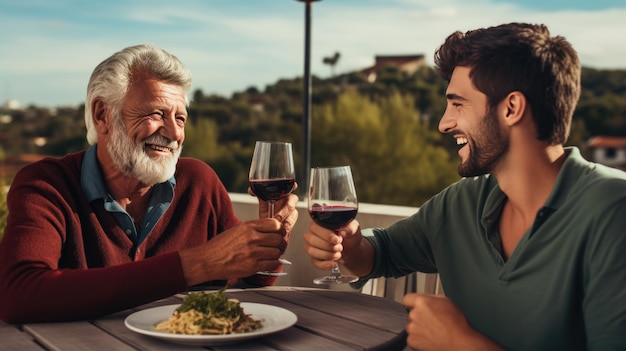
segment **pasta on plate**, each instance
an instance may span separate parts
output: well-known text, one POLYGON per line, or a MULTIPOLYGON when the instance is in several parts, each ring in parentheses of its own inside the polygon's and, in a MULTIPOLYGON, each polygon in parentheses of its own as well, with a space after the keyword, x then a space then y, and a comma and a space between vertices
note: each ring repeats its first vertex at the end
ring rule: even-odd
POLYGON ((154 325, 154 328, 159 331, 177 334, 194 335, 219 335, 250 332, 261 328, 263 324, 263 320, 256 320, 245 313, 238 300, 234 299, 228 299, 222 290, 214 293, 198 292, 191 293, 184 298, 182 303, 179 307, 175 309, 171 316, 167 319, 154 325))

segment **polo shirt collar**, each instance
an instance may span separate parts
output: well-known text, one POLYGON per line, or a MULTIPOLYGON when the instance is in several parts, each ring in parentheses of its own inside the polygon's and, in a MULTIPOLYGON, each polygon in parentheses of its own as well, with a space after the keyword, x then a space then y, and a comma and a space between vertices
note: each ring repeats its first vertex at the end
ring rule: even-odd
POLYGON ((560 170, 552 190, 543 208, 549 208, 552 210, 556 210, 560 207, 567 201, 569 196, 575 192, 576 185, 580 179, 589 169, 591 163, 583 158, 578 147, 566 147, 565 150, 566 158, 560 170))
MULTIPOLYGON (((539 221, 536 221, 533 227, 533 232, 555 211, 567 201, 568 197, 572 194, 577 182, 580 178, 589 168, 590 162, 584 159, 577 147, 565 147, 566 158, 560 170, 555 183, 548 198, 538 213, 539 221)), ((489 175, 483 175, 489 178, 489 183, 496 182, 496 186, 490 187, 491 189, 485 202, 484 213, 481 219, 482 225, 486 228, 490 228, 499 218, 506 196, 499 187, 495 178, 489 175)))

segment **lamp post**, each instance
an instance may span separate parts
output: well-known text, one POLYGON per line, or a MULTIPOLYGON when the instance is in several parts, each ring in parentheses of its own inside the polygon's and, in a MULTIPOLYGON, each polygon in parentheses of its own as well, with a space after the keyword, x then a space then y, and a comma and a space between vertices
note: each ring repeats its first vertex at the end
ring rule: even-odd
POLYGON ((304 90, 303 105, 303 141, 302 154, 302 166, 303 184, 301 184, 302 194, 307 195, 307 190, 309 186, 310 161, 311 115, 311 86, 310 59, 310 40, 311 36, 310 32, 311 22, 311 12, 312 2, 322 1, 320 0, 295 0, 297 1, 305 3, 305 37, 304 60, 304 69, 303 86, 304 90))

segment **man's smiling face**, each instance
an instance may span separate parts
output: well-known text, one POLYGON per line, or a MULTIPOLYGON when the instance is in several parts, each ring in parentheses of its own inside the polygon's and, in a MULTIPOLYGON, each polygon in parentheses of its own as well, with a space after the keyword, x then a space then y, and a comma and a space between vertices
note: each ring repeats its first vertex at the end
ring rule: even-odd
POLYGON ((498 162, 508 150, 509 144, 508 136, 500 126, 496 108, 488 111, 487 97, 475 88, 470 78, 470 68, 460 66, 455 68, 446 92, 447 104, 446 110, 439 123, 439 130, 443 133, 452 134, 456 141, 459 148, 458 153, 461 158, 461 163, 458 170, 460 175, 464 177, 469 177, 489 173, 496 167, 498 162))
POLYGON ((151 78, 138 76, 129 88, 120 116, 111 130, 110 138, 107 143, 107 148, 115 165, 126 175, 137 179, 147 185, 151 185, 165 181, 173 176, 178 158, 181 152, 184 139, 184 129, 187 119, 186 102, 183 88, 179 86, 170 84, 151 78))

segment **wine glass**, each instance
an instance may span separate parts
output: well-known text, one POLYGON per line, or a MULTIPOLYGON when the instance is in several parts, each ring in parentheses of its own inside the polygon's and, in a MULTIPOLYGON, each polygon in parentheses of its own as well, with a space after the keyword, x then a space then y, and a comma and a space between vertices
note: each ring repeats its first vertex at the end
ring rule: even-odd
MULTIPOLYGON (((275 202, 284 197, 288 196, 293 190, 295 183, 295 173, 292 149, 292 144, 287 142, 265 141, 256 141, 249 173, 249 182, 252 192, 259 198, 268 203, 268 217, 273 219, 275 202)), ((257 272, 257 274, 280 276, 287 274, 280 272, 257 272)), ((290 262, 281 258, 279 261, 283 264, 290 264, 290 262)))
MULTIPOLYGON (((335 231, 346 225, 356 217, 358 210, 358 206, 357 197, 350 166, 341 166, 337 167, 320 167, 311 169, 311 177, 308 198, 308 207, 309 215, 315 223, 327 229, 335 231)), ((313 280, 315 284, 329 284, 350 283, 359 279, 355 276, 343 275, 337 264, 332 270, 330 275, 313 280)))

